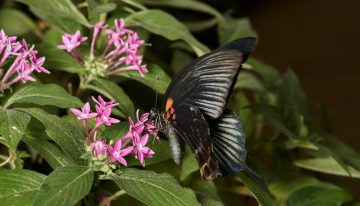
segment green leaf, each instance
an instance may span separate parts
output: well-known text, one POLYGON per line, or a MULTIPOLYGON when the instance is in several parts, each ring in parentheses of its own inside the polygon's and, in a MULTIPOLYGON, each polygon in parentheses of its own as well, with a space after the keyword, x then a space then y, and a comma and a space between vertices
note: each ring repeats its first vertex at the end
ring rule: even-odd
POLYGON ((40 190, 34 201, 34 205, 40 206, 44 205, 61 206, 73 205, 79 201, 83 198, 89 193, 93 183, 94 173, 91 168, 84 166, 67 166, 63 167, 60 167, 55 170, 46 178, 44 182, 41 186, 40 190))
POLYGON ((114 100, 118 103, 119 103, 117 107, 120 109, 123 114, 122 116, 124 117, 131 116, 135 114, 135 108, 133 104, 131 99, 128 96, 123 90, 122 88, 115 83, 109 80, 101 78, 97 78, 90 82, 96 86, 97 93, 98 92, 102 94, 108 98, 114 100))
POLYGON ((261 206, 273 206, 277 205, 273 199, 272 196, 268 190, 265 183, 259 180, 255 180, 255 179, 249 176, 248 176, 244 173, 240 173, 239 175, 241 179, 244 184, 250 191, 256 199, 261 206))
POLYGON ((254 113, 251 109, 247 109, 245 108, 251 104, 251 103, 247 96, 242 92, 237 92, 232 95, 230 104, 229 105, 233 112, 239 116, 241 120, 246 124, 243 125, 243 129, 244 133, 248 136, 250 136, 253 134, 254 130, 254 113))
POLYGON ((170 40, 182 40, 189 44, 198 56, 200 56, 210 51, 208 48, 193 37, 188 29, 180 22, 171 15, 167 13, 160 10, 153 10, 149 9, 135 13, 127 17, 126 20, 127 25, 139 25, 143 27, 149 31, 155 34, 160 35, 170 40))
POLYGON ((323 143, 325 145, 334 153, 338 155, 342 160, 344 162, 352 166, 359 171, 360 171, 360 155, 350 147, 341 142, 337 139, 332 137, 327 137, 323 143))
POLYGON ((310 186, 301 189, 293 193, 289 198, 287 202, 287 206, 339 206, 353 199, 353 198, 352 194, 346 191, 338 189, 329 189, 310 186))
POLYGON ((221 45, 231 41, 234 40, 245 37, 249 37, 250 36, 255 37, 257 36, 256 32, 252 29, 250 21, 248 18, 244 18, 236 19, 229 17, 227 17, 226 20, 219 21, 218 32, 219 39, 221 45))
POLYGON ((82 163, 84 161, 80 158, 83 151, 84 145, 83 143, 85 138, 79 129, 67 121, 55 115, 50 114, 41 109, 35 108, 22 108, 18 110, 26 112, 41 122, 45 126, 45 130, 48 136, 59 145, 62 150, 70 157, 78 163, 82 163))
POLYGON ((217 199, 215 199, 204 193, 197 193, 197 196, 202 206, 224 206, 224 203, 217 199))
POLYGON ((314 171, 335 175, 345 176, 349 176, 349 172, 351 175, 351 177, 356 178, 360 178, 360 171, 353 168, 354 167, 348 166, 348 171, 345 170, 334 158, 330 157, 320 157, 318 158, 314 158, 305 160, 301 160, 295 161, 295 165, 302 168, 314 171))
POLYGON ((117 4, 113 2, 107 3, 99 3, 95 0, 87 0, 88 8, 88 16, 92 23, 96 23, 100 21, 101 19, 101 15, 107 14, 108 13, 116 9, 117 8, 117 4))
POLYGON ((39 152, 42 157, 46 160, 53 169, 69 165, 75 165, 76 163, 70 158, 66 155, 54 144, 46 140, 30 137, 26 137, 22 139, 26 144, 34 149, 39 152))
POLYGON ((171 175, 167 174, 158 174, 154 172, 150 171, 140 170, 128 168, 122 170, 120 175, 112 175, 111 178, 119 187, 127 192, 131 196, 147 205, 154 206, 182 205, 187 206, 192 205, 190 206, 200 205, 197 200, 194 192, 189 189, 181 187, 175 179, 171 175))
POLYGON ((22 12, 19 11, 14 9, 8 8, 4 9, 0 9, 0 28, 4 30, 5 31, 7 35, 23 35, 31 31, 32 31, 39 36, 41 36, 40 32, 37 28, 32 20, 22 12))
POLYGON ((196 174, 192 175, 191 178, 187 179, 185 184, 187 188, 188 187, 192 188, 196 194, 197 197, 201 204, 201 205, 206 206, 222 206, 224 205, 220 200, 216 185, 214 181, 204 181, 204 179, 200 176, 200 172, 196 174))
POLYGON ((28 206, 33 205, 34 199, 39 190, 42 183, 45 180, 46 176, 29 170, 24 170, 18 169, 16 170, 0 170, 0 183, 1 181, 0 190, 0 199, 1 205, 22 206, 28 206))
POLYGON ((112 140, 115 141, 121 138, 128 132, 129 128, 129 122, 127 121, 121 121, 121 122, 117 124, 113 124, 107 127, 102 131, 101 132, 101 136, 108 142, 112 140))
POLYGON ((144 74, 144 78, 136 71, 126 71, 116 74, 116 75, 136 80, 148 86, 161 94, 164 94, 171 80, 169 76, 158 66, 154 64, 148 64, 148 68, 149 72, 144 74))
POLYGON ((55 84, 48 84, 44 85, 38 84, 29 84, 17 91, 9 98, 5 104, 5 108, 15 103, 30 103, 40 105, 48 105, 55 106, 61 108, 80 107, 84 104, 76 97, 72 96, 66 92, 63 88, 55 84))
POLYGON ((44 14, 53 18, 65 18, 79 23, 89 27, 91 25, 90 24, 87 20, 71 1, 72 0, 64 0, 48 1, 44 2, 43 0, 16 0, 27 5, 31 8, 33 8, 43 13, 44 14))
POLYGON ((57 27, 59 29, 64 32, 73 34, 74 33, 78 30, 81 30, 82 26, 78 23, 72 20, 71 19, 58 17, 40 9, 38 9, 34 7, 30 7, 30 11, 40 18, 44 20, 53 26, 57 27))
POLYGON ((256 91, 263 91, 265 90, 264 87, 261 82, 254 74, 247 71, 242 71, 239 75, 235 84, 234 89, 246 89, 256 91))
POLYGON ((295 138, 295 134, 286 127, 282 120, 281 116, 275 107, 267 104, 257 104, 247 107, 249 108, 260 113, 276 128, 286 135, 291 138, 295 138))
POLYGON ((199 170, 199 167, 194 155, 191 151, 189 147, 186 147, 185 150, 183 157, 183 159, 181 165, 180 180, 183 181, 187 178, 193 173, 199 170))
MULTIPOLYGON (((46 56, 46 60, 44 64, 45 67, 50 69, 53 70, 58 70, 68 72, 70 73, 85 74, 85 72, 84 68, 80 66, 72 56, 63 50, 57 48, 56 44, 52 44, 53 42, 50 44, 48 40, 47 43, 44 43, 38 46, 38 47, 40 54, 46 56)), ((60 33, 54 33, 54 35, 58 35, 60 33)), ((61 36, 59 40, 61 41, 61 36)))
POLYGON ((323 182, 313 177, 307 176, 301 176, 299 177, 293 177, 290 179, 282 180, 270 183, 269 186, 270 191, 271 191, 279 202, 285 202, 292 193, 302 188, 310 186, 314 186, 322 188, 331 189, 338 189, 340 188, 336 186, 326 182, 323 182))
POLYGON ((6 145, 12 150, 16 150, 18 144, 23 136, 26 129, 31 119, 29 115, 23 112, 18 111, 14 110, 7 110, 1 107, 0 108, 0 136, 2 136, 6 145))
POLYGON ((293 116, 299 115, 297 113, 298 111, 301 115, 306 116, 307 109, 307 105, 306 98, 304 92, 301 87, 300 83, 297 77, 293 71, 292 70, 288 70, 284 75, 282 79, 282 84, 279 89, 279 100, 285 116, 290 117, 297 118, 293 116))
POLYGON ((214 26, 218 23, 218 19, 214 18, 212 18, 212 19, 196 21, 191 21, 183 22, 186 26, 191 32, 200 32, 210 28, 214 26))
POLYGON ((219 19, 223 18, 221 14, 215 9, 207 4, 204 3, 199 1, 189 0, 177 1, 179 0, 140 0, 140 3, 151 6, 162 6, 176 8, 181 9, 185 9, 206 13, 215 17, 219 19))
POLYGON ((253 58, 249 58, 246 63, 250 65, 251 67, 250 69, 254 71, 260 75, 264 84, 268 89, 272 89, 277 86, 281 83, 281 77, 279 72, 273 67, 269 65, 268 65, 261 61, 253 58))
POLYGON ((181 71, 182 67, 183 69, 185 65, 186 66, 187 63, 191 62, 192 58, 189 54, 181 50, 178 50, 178 49, 174 51, 173 54, 171 62, 171 67, 172 71, 176 74, 181 71))

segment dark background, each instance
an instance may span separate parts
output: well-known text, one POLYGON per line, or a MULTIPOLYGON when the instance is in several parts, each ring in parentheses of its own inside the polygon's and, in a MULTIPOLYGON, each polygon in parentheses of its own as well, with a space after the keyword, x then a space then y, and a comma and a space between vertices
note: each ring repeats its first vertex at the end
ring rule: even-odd
POLYGON ((232 9, 235 16, 248 16, 258 34, 259 40, 254 56, 284 72, 288 68, 292 68, 299 77, 307 96, 310 100, 322 103, 328 110, 332 128, 332 132, 336 137, 341 139, 356 150, 360 151, 359 129, 360 107, 360 34, 360 1, 356 0, 339 1, 331 0, 273 0, 219 1, 213 0, 211 4, 223 11, 232 9))
MULTIPOLYGON (((258 0, 252 1, 245 1, 212 1, 214 6, 224 10, 231 9, 235 11, 234 15, 243 16, 248 16, 258 34, 259 40, 254 56, 283 71, 289 68, 293 69, 298 76, 307 96, 311 101, 318 102, 324 105, 328 112, 331 126, 332 134, 360 153, 360 107, 360 51, 360 1, 356 0, 339 1, 331 0, 258 0)), ((360 188, 359 181, 345 178, 334 178, 341 184, 345 184, 360 196, 360 188)))

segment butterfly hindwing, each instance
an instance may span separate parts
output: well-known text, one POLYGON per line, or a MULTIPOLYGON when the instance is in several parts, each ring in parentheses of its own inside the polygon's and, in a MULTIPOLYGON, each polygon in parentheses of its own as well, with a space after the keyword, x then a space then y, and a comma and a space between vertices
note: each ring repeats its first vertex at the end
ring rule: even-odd
POLYGON ((245 147, 245 134, 243 131, 243 127, 240 118, 235 115, 231 110, 225 109, 219 118, 210 122, 210 133, 214 148, 214 152, 215 156, 218 161, 219 165, 221 171, 224 176, 233 175, 237 173, 238 171, 243 170, 260 179, 260 176, 250 169, 246 164, 246 159, 247 151, 245 147))
POLYGON ((205 179, 212 179, 216 177, 221 174, 216 160, 213 153, 213 147, 209 131, 209 127, 207 122, 201 112, 198 108, 187 104, 181 104, 175 107, 176 114, 176 118, 172 121, 171 126, 175 128, 180 137, 188 144, 195 156, 198 162, 200 167, 200 171, 202 175, 205 179))
POLYGON ((250 37, 233 41, 193 61, 184 68, 171 83, 165 95, 165 99, 170 96, 173 98, 175 103, 186 103, 199 108, 208 119, 217 119, 221 114, 226 104, 237 76, 241 68, 241 64, 243 63, 254 48, 256 43, 256 39, 250 37))

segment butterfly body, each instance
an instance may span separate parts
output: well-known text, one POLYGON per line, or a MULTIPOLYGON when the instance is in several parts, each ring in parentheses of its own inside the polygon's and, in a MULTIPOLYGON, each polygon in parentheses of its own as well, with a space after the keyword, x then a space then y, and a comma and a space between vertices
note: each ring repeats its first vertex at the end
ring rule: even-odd
POLYGON ((245 135, 242 131, 242 124, 239 118, 235 114, 225 107, 229 98, 242 65, 256 45, 256 39, 250 37, 233 41, 207 54, 200 57, 187 65, 173 80, 166 91, 162 108, 158 116, 158 128, 165 133, 169 139, 173 158, 178 165, 181 160, 181 147, 183 142, 189 145, 199 164, 200 172, 203 177, 207 180, 215 178, 219 175, 232 175, 241 170, 245 170, 254 173, 246 165, 245 135))

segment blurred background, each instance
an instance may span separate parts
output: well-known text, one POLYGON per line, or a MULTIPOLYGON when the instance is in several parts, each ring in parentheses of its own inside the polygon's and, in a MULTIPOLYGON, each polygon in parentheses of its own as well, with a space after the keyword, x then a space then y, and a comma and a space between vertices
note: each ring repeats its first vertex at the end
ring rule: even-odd
POLYGON ((328 111, 332 133, 337 137, 341 139, 356 150, 360 151, 359 129, 358 127, 360 115, 360 64, 359 60, 360 38, 360 28, 358 20, 360 20, 360 1, 354 0, 349 0, 345 2, 321 0, 314 1, 310 0, 274 0, 270 1, 264 0, 234 0, 220 1, 211 0, 212 5, 223 12, 233 10, 232 16, 248 16, 259 38, 259 43, 255 51, 254 56, 272 65, 279 70, 284 71, 289 68, 293 69, 298 76, 308 98, 325 106, 328 111))
MULTIPOLYGON (((360 1, 350 0, 344 2, 323 0, 304 0, 300 1, 294 0, 275 0, 271 1, 261 0, 244 0, 240 1, 234 0, 221 2, 212 0, 213 6, 223 11, 230 9, 234 11, 233 16, 248 16, 259 38, 259 43, 255 52, 254 56, 283 71, 289 68, 293 69, 298 76, 308 98, 323 105, 327 109, 330 127, 332 134, 354 148, 356 151, 360 151, 359 121, 360 115, 360 64, 359 60, 360 38, 360 28, 359 24, 360 16, 360 1)), ((360 198, 360 186, 357 182, 343 178, 338 180, 357 190, 360 198)))

